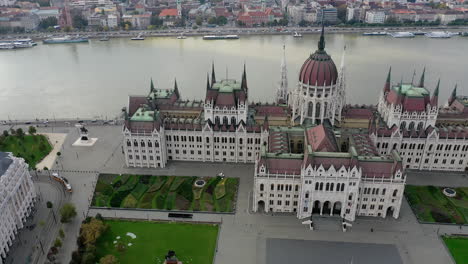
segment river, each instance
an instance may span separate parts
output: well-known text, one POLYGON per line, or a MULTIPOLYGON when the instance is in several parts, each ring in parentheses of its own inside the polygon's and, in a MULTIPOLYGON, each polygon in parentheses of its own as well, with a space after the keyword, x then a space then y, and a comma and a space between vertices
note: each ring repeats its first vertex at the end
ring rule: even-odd
MULTIPOLYGON (((282 35, 260 36, 243 36, 238 40, 203 41, 201 37, 189 37, 183 40, 172 38, 148 38, 142 42, 119 38, 104 42, 92 39, 90 43, 46 45, 40 44, 34 48, 10 51, 0 50, 0 119, 63 118, 112 118, 118 115, 122 107, 127 105, 129 95, 147 94, 151 77, 157 88, 171 89, 176 78, 183 99, 204 99, 207 74, 211 67, 211 61, 215 62, 217 79, 226 77, 240 79, 243 63, 246 62, 250 102, 272 102, 278 85, 283 44, 285 42, 290 90, 295 87, 300 67, 309 54, 316 50, 319 34, 298 38, 282 35)), ((419 79, 422 69, 426 65, 426 85, 431 92, 435 87, 437 79, 441 77, 440 103, 446 101, 454 86, 458 82, 458 93, 468 95, 468 38, 456 37, 449 39, 429 39, 423 36, 412 39, 396 39, 389 37, 366 37, 355 34, 327 34, 326 39, 326 51, 333 56, 336 66, 340 65, 344 44, 346 48, 347 103, 356 104, 375 104, 385 81, 388 69, 392 65, 392 80, 410 82, 416 69, 415 81, 419 79)))

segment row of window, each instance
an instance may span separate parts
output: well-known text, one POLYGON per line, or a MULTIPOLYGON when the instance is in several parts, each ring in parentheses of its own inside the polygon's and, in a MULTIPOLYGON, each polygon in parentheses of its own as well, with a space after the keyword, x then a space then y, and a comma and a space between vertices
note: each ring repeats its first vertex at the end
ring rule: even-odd
MULTIPOLYGON (((276 190, 279 191, 292 191, 293 187, 293 185, 289 184, 277 184, 276 186, 276 190)), ((264 191, 264 185, 263 183, 259 185, 260 191, 264 191)), ((275 184, 271 184, 270 186, 270 190, 273 191, 275 190, 275 184)), ((294 189, 296 192, 299 191, 299 185, 295 185, 294 189)))
MULTIPOLYGON (((187 155, 185 154, 189 153, 192 155, 195 155, 195 151, 193 150, 188 151, 186 150, 182 150, 181 153, 178 149, 175 150, 175 154, 179 154, 182 153, 183 155, 187 155)), ((222 156, 228 156, 227 152, 225 151, 220 152, 218 151, 214 151, 215 155, 218 156, 222 153, 222 156)), ((235 156, 235 152, 233 151, 232 151, 229 153, 231 157, 233 157, 235 156)), ((238 155, 239 157, 243 157, 244 152, 239 152, 238 155)), ((198 149, 197 153, 198 155, 202 155, 202 151, 198 149)), ((248 152, 247 155, 248 157, 252 157, 252 152, 248 152)), ((211 155, 211 151, 207 150, 209 151, 206 151, 206 155, 211 155)), ((172 150, 170 149, 168 149, 168 154, 172 154, 172 150)))
MULTIPOLYGON (((326 183, 325 186, 325 191, 338 191, 343 192, 345 187, 345 183, 337 183, 336 185, 336 189, 334 183, 326 183)), ((322 191, 324 186, 323 182, 316 182, 315 187, 316 192, 318 190, 322 191)), ((309 193, 306 193, 306 197, 308 194, 309 193)), ((308 198, 307 196, 306 198, 308 198)))
MULTIPOLYGON (((142 140, 141 139, 140 144, 137 143, 139 142, 135 139, 133 142, 133 146, 138 147, 138 145, 142 146, 140 147, 145 147, 147 145, 149 147, 153 147, 153 142, 149 140, 148 140, 146 144, 144 140, 142 140)), ((159 148, 159 143, 158 141, 154 141, 154 146, 157 148, 159 148)), ((130 147, 132 145, 130 140, 127 140, 127 146, 130 147)))
MULTIPOLYGON (((379 194, 380 190, 379 188, 366 188, 368 187, 364 188, 363 193, 364 194, 380 195, 379 194)), ((381 194, 384 195, 386 194, 386 188, 383 188, 381 194)), ((394 190, 394 192, 393 196, 396 196, 397 192, 397 190, 394 190)), ((361 191, 361 188, 359 188, 359 191, 361 191)))
MULTIPOLYGON (((459 151, 460 149, 463 151, 467 151, 468 149, 468 145, 464 145, 464 146, 460 145, 442 144, 437 144, 436 150, 441 151, 441 150, 450 151, 452 150, 452 145, 454 151, 459 151)), ((415 149, 419 150, 423 150, 425 144, 423 143, 415 144, 417 143, 402 143, 400 149, 404 150, 406 149, 413 150, 415 149)), ((379 141, 376 145, 377 148, 380 148, 381 145, 383 149, 387 149, 388 147, 388 142, 383 142, 380 146, 380 142, 379 141)), ((435 144, 430 144, 428 148, 428 151, 432 151, 433 145, 435 144)), ((398 145, 397 143, 394 143, 392 149, 397 149, 398 145)))
MULTIPOLYGON (((145 155, 143 155, 141 156, 142 160, 147 160, 147 156, 145 155)), ((135 155, 135 160, 140 160, 140 155, 135 155)), ((128 155, 128 157, 131 161, 133 159, 133 155, 129 154, 131 155, 128 155)), ((152 160, 150 161, 154 160, 154 156, 148 156, 149 160, 152 160)), ((160 156, 158 156, 157 155, 156 160, 160 160, 160 156)))
MULTIPOLYGON (((365 210, 366 208, 367 210, 367 204, 362 204, 361 209, 365 210)), ((373 204, 371 204, 369 209, 372 210, 376 209, 375 208, 375 205, 373 204)), ((378 208, 378 210, 383 210, 383 205, 379 205, 378 208)))
MULTIPOLYGON (((281 206, 282 204, 282 200, 278 200, 277 203, 277 205, 281 206)), ((290 201, 286 200, 288 201, 285 201, 285 206, 289 206, 290 205, 290 201)), ((274 200, 270 200, 269 203, 269 205, 274 205, 274 200)), ((297 201, 293 201, 293 206, 297 206, 298 202, 297 201)))

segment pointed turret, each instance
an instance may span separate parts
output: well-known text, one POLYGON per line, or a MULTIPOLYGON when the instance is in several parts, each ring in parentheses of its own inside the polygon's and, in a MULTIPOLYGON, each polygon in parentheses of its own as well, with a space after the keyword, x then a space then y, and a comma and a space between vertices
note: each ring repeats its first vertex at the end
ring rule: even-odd
POLYGON ((419 86, 417 87, 424 87, 425 75, 425 68, 424 66, 423 72, 420 79, 419 86))
POLYGON ((384 88, 384 94, 388 93, 389 91, 390 93, 391 81, 391 68, 390 66, 388 73, 384 88))
POLYGON ((150 88, 150 93, 154 91, 155 89, 152 78, 151 77, 150 88))
POLYGON ((246 73, 246 65, 244 62, 244 67, 242 76, 241 89, 243 89, 247 94, 248 90, 247 84, 246 73))
POLYGON ((262 127, 263 129, 263 131, 267 131, 269 130, 269 126, 268 117, 266 114, 264 120, 262 127))
POLYGON ((210 88, 210 84, 209 73, 207 73, 207 85, 206 89, 209 90, 210 88))
POLYGON ((211 85, 212 87, 215 82, 216 84, 215 70, 214 66, 214 62, 212 62, 212 74, 211 85))
POLYGON ((451 105, 456 98, 457 96, 457 83, 454 88, 448 101, 449 105, 451 105))
POLYGON ((174 85, 174 92, 178 99, 179 97, 180 99, 180 94, 178 88, 177 82, 175 78, 174 85))
POLYGON ((439 93, 440 79, 439 79, 437 84, 436 89, 435 89, 431 99, 431 106, 438 106, 438 97, 439 93))

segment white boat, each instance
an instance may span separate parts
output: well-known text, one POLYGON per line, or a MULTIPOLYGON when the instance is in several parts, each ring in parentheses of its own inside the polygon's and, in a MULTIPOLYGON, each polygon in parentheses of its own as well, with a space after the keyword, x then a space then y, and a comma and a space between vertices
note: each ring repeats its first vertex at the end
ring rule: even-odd
POLYGON ((293 35, 293 37, 298 38, 302 37, 302 34, 301 34, 296 31, 295 31, 293 35))
POLYGON ((202 37, 204 38, 202 39, 207 40, 218 40, 229 39, 227 40, 234 39, 239 39, 239 36, 237 35, 206 35, 202 37))
POLYGON ((431 38, 451 38, 452 36, 453 35, 449 32, 435 31, 437 32, 431 32, 424 35, 428 37, 431 38))
POLYGON ((3 42, 1 43, 0 44, 0 49, 14 49, 15 47, 13 43, 9 42, 3 42))
POLYGON ((390 33, 391 36, 395 38, 414 38, 415 36, 416 35, 410 32, 393 32, 395 33, 390 33))
POLYGON ((144 38, 141 32, 140 34, 139 34, 135 37, 131 38, 131 40, 145 40, 145 36, 144 38))
POLYGON ((182 32, 178 37, 177 35, 177 39, 186 39, 186 38, 182 32))

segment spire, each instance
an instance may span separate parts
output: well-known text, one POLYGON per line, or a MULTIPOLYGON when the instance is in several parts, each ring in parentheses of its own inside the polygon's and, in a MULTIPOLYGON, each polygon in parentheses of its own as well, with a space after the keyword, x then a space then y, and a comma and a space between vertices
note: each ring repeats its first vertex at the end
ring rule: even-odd
POLYGON ((458 87, 457 83, 454 88, 448 101, 449 105, 451 105, 456 98, 457 96, 457 85, 458 87))
POLYGON ((207 85, 206 89, 209 90, 210 88, 210 83, 209 74, 207 71, 207 85))
POLYGON ((417 87, 424 87, 425 73, 425 68, 424 66, 423 72, 420 79, 419 86, 417 87))
POLYGON ((154 91, 155 90, 152 78, 151 77, 150 88, 150 93, 154 91))
POLYGON ((282 103, 283 104, 287 102, 288 85, 287 72, 286 59, 285 50, 285 46, 283 43, 283 56, 281 64, 281 79, 280 84, 278 88, 276 99, 277 104, 278 103, 282 103))
POLYGON ((437 106, 438 104, 439 87, 440 85, 440 79, 439 79, 437 84, 436 89, 435 89, 431 99, 431 102, 430 102, 432 106, 437 106))
POLYGON ((263 131, 267 131, 269 130, 269 126, 268 117, 266 114, 264 120, 262 127, 263 127, 263 131))
POLYGON ((246 71, 246 65, 244 61, 244 67, 242 76, 241 89, 242 89, 247 93, 248 88, 247 86, 246 71))
POLYGON ((180 96, 177 83, 176 79, 175 77, 174 86, 174 93, 176 94, 177 98, 180 98, 180 96))
POLYGON ((215 82, 216 84, 215 70, 214 66, 214 62, 212 62, 212 76, 211 85, 212 87, 215 82))
POLYGON ((324 51, 325 47, 324 32, 324 11, 322 8, 322 17, 321 19, 322 27, 320 39, 318 45, 318 50, 320 51, 324 51))
POLYGON ((384 94, 390 92, 391 80, 391 68, 390 66, 388 73, 384 88, 384 94))

